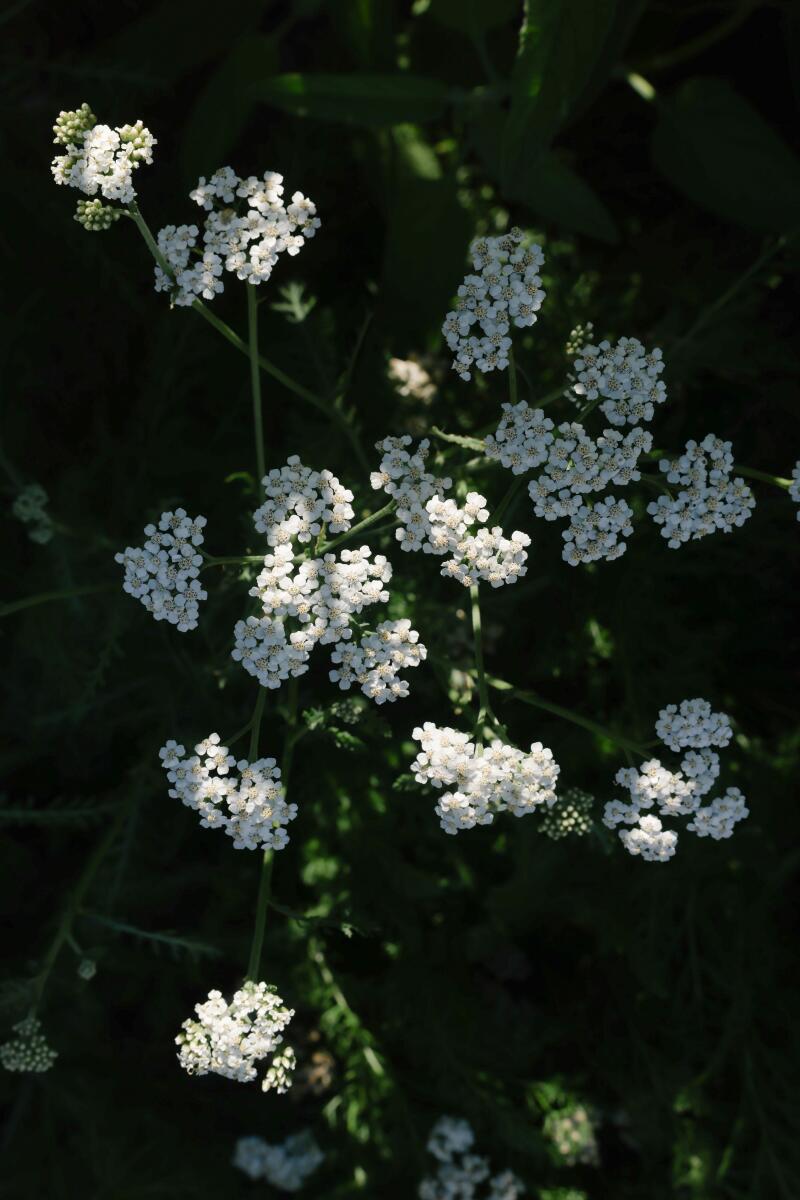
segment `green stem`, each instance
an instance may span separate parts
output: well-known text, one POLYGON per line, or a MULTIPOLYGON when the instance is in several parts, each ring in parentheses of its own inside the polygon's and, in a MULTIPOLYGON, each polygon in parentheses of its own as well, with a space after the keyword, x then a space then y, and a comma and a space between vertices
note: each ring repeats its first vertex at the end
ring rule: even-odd
POLYGON ((518 388, 516 364, 513 350, 513 346, 509 351, 509 364, 508 368, 509 378, 509 399, 512 406, 517 405, 518 395, 518 388))
POLYGON ((258 361, 258 302, 255 284, 246 283, 248 315, 248 335, 252 400, 258 483, 260 488, 266 473, 264 444, 261 384, 261 374, 258 361))
MULTIPOLYGON (((363 469, 370 470, 370 464, 355 430, 339 407, 331 404, 308 389, 281 370, 259 353, 256 360, 260 369, 273 378, 288 390, 299 396, 335 422, 350 443, 354 453, 363 469)), ((196 299, 190 307, 241 353, 250 358, 250 347, 234 330, 218 317, 201 300, 196 299)), ((127 210, 136 225, 152 255, 167 275, 172 276, 173 271, 161 253, 151 232, 136 203, 132 201, 127 210)))
POLYGON ((508 692, 516 699, 567 720, 597 735, 608 739, 623 748, 631 751, 646 759, 647 755, 644 747, 630 739, 623 737, 612 730, 563 706, 545 700, 529 690, 518 689, 509 683, 491 676, 487 676, 488 685, 498 690, 508 692))
POLYGON ((516 476, 498 505, 491 517, 492 525, 499 524, 502 520, 508 510, 521 491, 526 485, 526 481, 523 476, 516 476))
POLYGON ((0 618, 22 610, 55 600, 68 599, 79 596, 98 593, 116 589, 116 584, 100 584, 98 585, 89 585, 41 593, 23 599, 0 605, 0 618))
POLYGON ((479 703, 479 709, 474 728, 479 735, 485 723, 494 721, 490 703, 485 668, 480 605, 479 584, 474 584, 470 586, 471 612, 479 703))
POLYGON ((760 470, 735 464, 732 470, 744 476, 768 483, 782 490, 786 490, 793 486, 793 480, 769 474, 760 470))
POLYGON ((347 531, 331 541, 323 544, 320 548, 320 553, 328 553, 364 530, 375 524, 380 520, 395 510, 396 502, 392 500, 379 510, 367 517, 347 531))

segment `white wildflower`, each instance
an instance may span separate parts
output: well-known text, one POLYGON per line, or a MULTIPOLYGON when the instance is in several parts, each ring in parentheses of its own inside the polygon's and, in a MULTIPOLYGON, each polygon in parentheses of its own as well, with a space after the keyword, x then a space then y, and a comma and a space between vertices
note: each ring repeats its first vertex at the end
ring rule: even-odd
POLYGON ((335 645, 331 658, 334 667, 328 677, 346 691, 355 683, 359 684, 364 695, 380 704, 406 697, 409 693, 409 684, 398 676, 401 670, 418 666, 427 656, 426 647, 419 642, 419 633, 412 628, 408 619, 386 621, 378 625, 374 632, 365 634, 359 642, 341 641, 335 645))
POLYGON ((197 580, 203 560, 198 548, 204 541, 202 531, 207 522, 205 516, 189 517, 183 508, 161 513, 158 525, 148 524, 144 530, 146 540, 143 547, 129 547, 115 555, 115 561, 125 567, 123 590, 140 601, 156 620, 166 620, 183 632, 195 629, 198 625, 199 605, 208 595, 197 580))
POLYGON ((504 1171, 492 1176, 492 1169, 488 1159, 469 1153, 474 1141, 474 1134, 467 1121, 443 1116, 435 1124, 427 1145, 428 1151, 438 1160, 437 1173, 422 1180, 417 1193, 419 1200, 478 1200, 479 1196, 489 1200, 521 1200, 523 1193, 523 1182, 510 1171, 504 1171), (487 1190, 477 1190, 480 1184, 486 1184, 487 1190))
MULTIPOLYGON (((60 113, 54 128, 54 142, 66 146, 66 153, 54 158, 51 169, 56 183, 72 187, 93 198, 99 193, 106 200, 129 205, 137 195, 132 180, 134 170, 142 164, 152 163, 152 150, 157 141, 141 122, 114 128, 97 123, 88 105, 84 104, 78 111, 60 113)), ((101 209, 79 205, 77 219, 88 229, 106 229, 114 218, 101 215, 101 209)))
POLYGON ((664 494, 649 504, 647 509, 671 548, 676 549, 690 540, 697 540, 718 530, 728 533, 745 523, 756 505, 752 491, 742 478, 730 478, 734 463, 730 444, 709 433, 700 444, 693 440, 687 441, 685 452, 675 460, 662 459, 658 466, 670 484, 680 487, 676 495, 664 494))
POLYGON ((41 1030, 41 1022, 34 1015, 30 1015, 14 1025, 13 1030, 16 1036, 0 1046, 0 1064, 6 1071, 28 1073, 40 1073, 49 1071, 58 1055, 56 1051, 51 1048, 41 1030))
MULTIPOLYGON (((180 1065, 190 1074, 203 1075, 213 1073, 241 1082, 250 1082, 257 1077, 257 1065, 282 1050, 285 1030, 295 1013, 286 1007, 274 989, 262 982, 247 981, 228 1004, 219 991, 211 990, 206 1001, 195 1006, 196 1019, 186 1019, 176 1040, 180 1065)), ((286 1079, 277 1086, 278 1092, 286 1091, 286 1079)))
POLYGON ((636 338, 622 337, 613 347, 609 341, 602 341, 598 345, 586 344, 577 353, 574 364, 575 377, 572 388, 576 403, 584 404, 588 401, 601 399, 600 408, 612 425, 638 424, 653 419, 655 408, 666 400, 666 387, 658 378, 664 367, 661 350, 657 348, 649 352, 636 338))
POLYGON ((271 1144, 259 1137, 240 1138, 236 1144, 233 1160, 233 1165, 244 1172, 253 1182, 263 1180, 275 1188, 288 1192, 295 1192, 301 1189, 310 1175, 316 1170, 325 1159, 310 1130, 306 1130, 290 1136, 278 1144, 271 1144))
POLYGON ((590 1111, 583 1105, 578 1104, 571 1108, 551 1111, 545 1119, 543 1130, 546 1137, 551 1144, 561 1165, 568 1166, 582 1165, 598 1166, 600 1160, 594 1122, 590 1111))

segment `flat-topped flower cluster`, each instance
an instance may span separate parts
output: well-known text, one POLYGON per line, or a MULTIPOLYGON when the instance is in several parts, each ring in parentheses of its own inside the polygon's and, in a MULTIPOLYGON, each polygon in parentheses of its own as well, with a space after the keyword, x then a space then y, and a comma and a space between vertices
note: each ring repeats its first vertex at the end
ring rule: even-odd
POLYGON ((183 632, 197 628, 200 602, 207 598, 207 593, 196 580, 203 560, 198 551, 204 540, 202 531, 207 523, 205 516, 189 517, 183 508, 162 512, 158 525, 148 524, 144 530, 146 540, 142 547, 129 547, 115 555, 115 561, 125 567, 123 590, 140 601, 156 620, 166 620, 183 632))
POLYGON ((658 347, 648 352, 638 338, 622 337, 613 347, 607 339, 596 345, 588 343, 578 347, 574 364, 574 377, 571 389, 575 402, 584 405, 589 401, 598 400, 600 409, 612 425, 621 426, 652 420, 657 406, 666 400, 666 385, 658 378, 664 369, 662 352, 658 347))
POLYGON ((288 1137, 282 1143, 272 1144, 257 1136, 240 1138, 236 1143, 233 1160, 233 1165, 246 1174, 251 1181, 263 1181, 282 1191, 295 1192, 300 1190, 308 1178, 324 1162, 324 1156, 311 1131, 306 1130, 288 1137))
POLYGON ((291 1071, 295 1064, 294 1052, 284 1044, 284 1032, 294 1015, 293 1010, 287 1008, 274 989, 265 983, 248 980, 234 995, 229 1004, 216 989, 209 992, 207 1000, 194 1006, 197 1019, 186 1019, 176 1040, 180 1065, 190 1074, 204 1075, 214 1073, 239 1082, 250 1082, 256 1079, 258 1065, 268 1058, 272 1061, 262 1080, 262 1091, 274 1090, 281 1094, 288 1089, 291 1071))
POLYGON ((466 1120, 445 1116, 440 1118, 432 1129, 427 1145, 428 1151, 438 1162, 435 1175, 427 1177, 421 1182, 417 1193, 420 1200, 479 1200, 521 1200, 524 1194, 524 1184, 513 1172, 506 1170, 493 1175, 493 1169, 488 1159, 471 1152, 476 1137, 471 1127, 466 1120))
POLYGON ((483 373, 507 369, 512 343, 509 326, 521 328, 533 325, 545 295, 538 272, 544 261, 541 247, 535 244, 525 246, 522 230, 514 227, 508 234, 498 237, 477 238, 469 248, 475 273, 468 274, 458 289, 455 309, 447 314, 442 329, 449 347, 455 354, 452 366, 462 379, 470 380, 473 367, 483 373))
MULTIPOLYGON (((67 152, 54 158, 51 168, 56 183, 74 188, 91 197, 101 196, 106 200, 128 205, 134 200, 133 173, 140 165, 152 163, 152 151, 157 141, 141 121, 113 128, 101 124, 85 102, 78 110, 60 112, 53 129, 55 143, 65 147, 67 152)), ((98 214, 112 212, 101 202, 90 207, 83 204, 76 218, 87 228, 106 228, 98 214)), ((105 219, 110 223, 115 217, 108 215, 105 219)))
POLYGON ((261 758, 251 763, 244 759, 238 761, 221 742, 219 734, 213 733, 194 747, 194 755, 187 756, 184 746, 170 739, 158 753, 171 787, 168 794, 200 814, 202 827, 221 828, 232 838, 236 849, 281 850, 290 841, 285 827, 297 815, 297 806, 286 802, 280 769, 274 758, 261 758))
POLYGON ((158 232, 158 247, 169 268, 166 272, 160 265, 155 268, 155 290, 169 292, 172 303, 181 306, 191 305, 198 296, 210 300, 225 289, 222 277, 224 270, 250 284, 260 284, 268 280, 281 255, 295 256, 321 225, 314 203, 297 190, 287 205, 283 198, 283 176, 268 170, 260 177, 241 178, 227 165, 215 172, 209 179, 201 178, 189 197, 207 213, 202 225, 202 249, 198 244, 201 234, 198 225, 167 225, 158 232))
POLYGON ((674 830, 664 829, 661 817, 690 816, 685 828, 699 836, 719 840, 729 838, 736 824, 750 814, 739 788, 731 787, 702 808, 701 801, 713 788, 720 774, 720 757, 712 747, 723 748, 730 743, 732 732, 729 719, 725 714, 712 711, 709 702, 698 698, 667 706, 659 714, 655 732, 668 749, 683 754, 678 770, 667 769, 658 758, 644 762, 640 769, 622 767, 615 777, 617 783, 628 790, 628 801, 614 800, 605 805, 603 821, 611 830, 625 824, 633 828, 619 830, 620 838, 628 852, 649 861, 668 861, 676 852, 678 835, 674 830))
POLYGON ((13 1026, 14 1037, 0 1046, 0 1066, 7 1071, 25 1073, 43 1073, 50 1069, 58 1056, 58 1052, 51 1047, 42 1031, 41 1021, 35 1015, 29 1015, 13 1026))
POLYGON ((485 746, 479 745, 465 733, 449 727, 439 727, 426 721, 423 726, 415 728, 412 735, 422 748, 410 768, 417 782, 451 790, 444 791, 435 808, 443 830, 451 834, 480 825, 491 824, 497 814, 507 810, 520 818, 538 809, 555 803, 555 788, 560 769, 550 750, 538 742, 532 744, 528 754, 497 739, 485 746))
POLYGON ((671 548, 676 549, 686 542, 704 537, 718 530, 728 533, 744 524, 755 507, 755 499, 751 489, 741 477, 730 478, 734 463, 731 443, 708 434, 701 443, 691 440, 687 442, 685 452, 675 460, 661 459, 659 469, 666 477, 668 483, 679 488, 676 496, 671 492, 650 503, 647 509, 671 548))

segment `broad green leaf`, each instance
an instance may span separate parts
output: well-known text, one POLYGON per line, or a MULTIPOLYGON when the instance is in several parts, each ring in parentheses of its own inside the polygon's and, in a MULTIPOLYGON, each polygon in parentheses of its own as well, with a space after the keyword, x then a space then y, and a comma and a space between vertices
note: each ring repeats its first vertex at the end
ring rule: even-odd
POLYGON ((592 188, 555 153, 548 151, 525 165, 507 193, 509 197, 522 203, 544 220, 564 229, 584 234, 606 242, 615 242, 618 238, 618 231, 608 210, 592 188))
POLYGON ((521 13, 521 0, 432 0, 427 12, 444 26, 457 30, 469 36, 482 34, 511 20, 516 13, 521 13))
POLYGON ((503 176, 507 181, 517 169, 524 143, 529 153, 544 150, 565 121, 582 92, 603 50, 616 11, 616 0, 526 0, 518 53, 511 78, 511 106, 503 144, 503 176))
POLYGON ((270 38, 260 35, 250 35, 239 40, 207 80, 196 101, 184 131, 181 163, 184 173, 193 180, 200 174, 213 172, 223 162, 240 135, 255 103, 250 91, 251 84, 274 73, 277 67, 277 47, 270 38))
POLYGON ((449 92, 448 86, 438 80, 407 75, 312 74, 283 74, 252 85, 252 97, 296 115, 366 126, 385 126, 433 119, 444 111, 449 92))
POLYGON ((699 78, 688 81, 664 104, 653 136, 652 151, 654 164, 677 189, 698 204, 735 223, 763 232, 783 233, 800 225, 800 160, 743 96, 734 91, 726 81, 712 78, 699 78))

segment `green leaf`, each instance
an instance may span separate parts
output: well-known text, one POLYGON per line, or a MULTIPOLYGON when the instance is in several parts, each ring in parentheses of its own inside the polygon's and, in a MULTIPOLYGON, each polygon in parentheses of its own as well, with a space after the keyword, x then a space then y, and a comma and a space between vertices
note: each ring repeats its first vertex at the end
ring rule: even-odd
POLYGON ((725 81, 712 78, 696 78, 685 83, 664 105, 652 141, 652 157, 657 168, 681 192, 696 203, 733 222, 761 232, 781 233, 796 228, 800 219, 800 160, 743 96, 734 91, 725 81))
POLYGON ((274 73, 278 65, 277 48, 273 40, 261 35, 250 35, 238 40, 207 80, 196 101, 184 131, 181 164, 184 174, 193 180, 200 174, 209 174, 218 168, 240 136, 255 102, 250 90, 252 83, 274 73))
POLYGON ((616 0, 594 0, 589 5, 583 0, 527 0, 517 56, 511 78, 511 106, 503 143, 503 176, 507 185, 518 169, 523 146, 528 154, 544 151, 564 122, 586 86, 588 79, 604 49, 616 10, 616 0))
POLYGON ((592 188, 555 153, 550 150, 525 166, 507 195, 523 204, 546 221, 564 229, 578 232, 608 243, 618 241, 618 231, 608 210, 592 188))
POLYGON ((521 9, 519 0, 469 0, 431 0, 428 10, 431 16, 447 28, 454 29, 468 36, 480 35, 491 29, 507 23, 521 9))
POLYGON ((430 120, 441 115, 448 100, 449 88, 438 80, 408 75, 304 74, 295 73, 279 75, 252 85, 251 93, 254 98, 293 114, 323 120, 375 127, 430 120))

